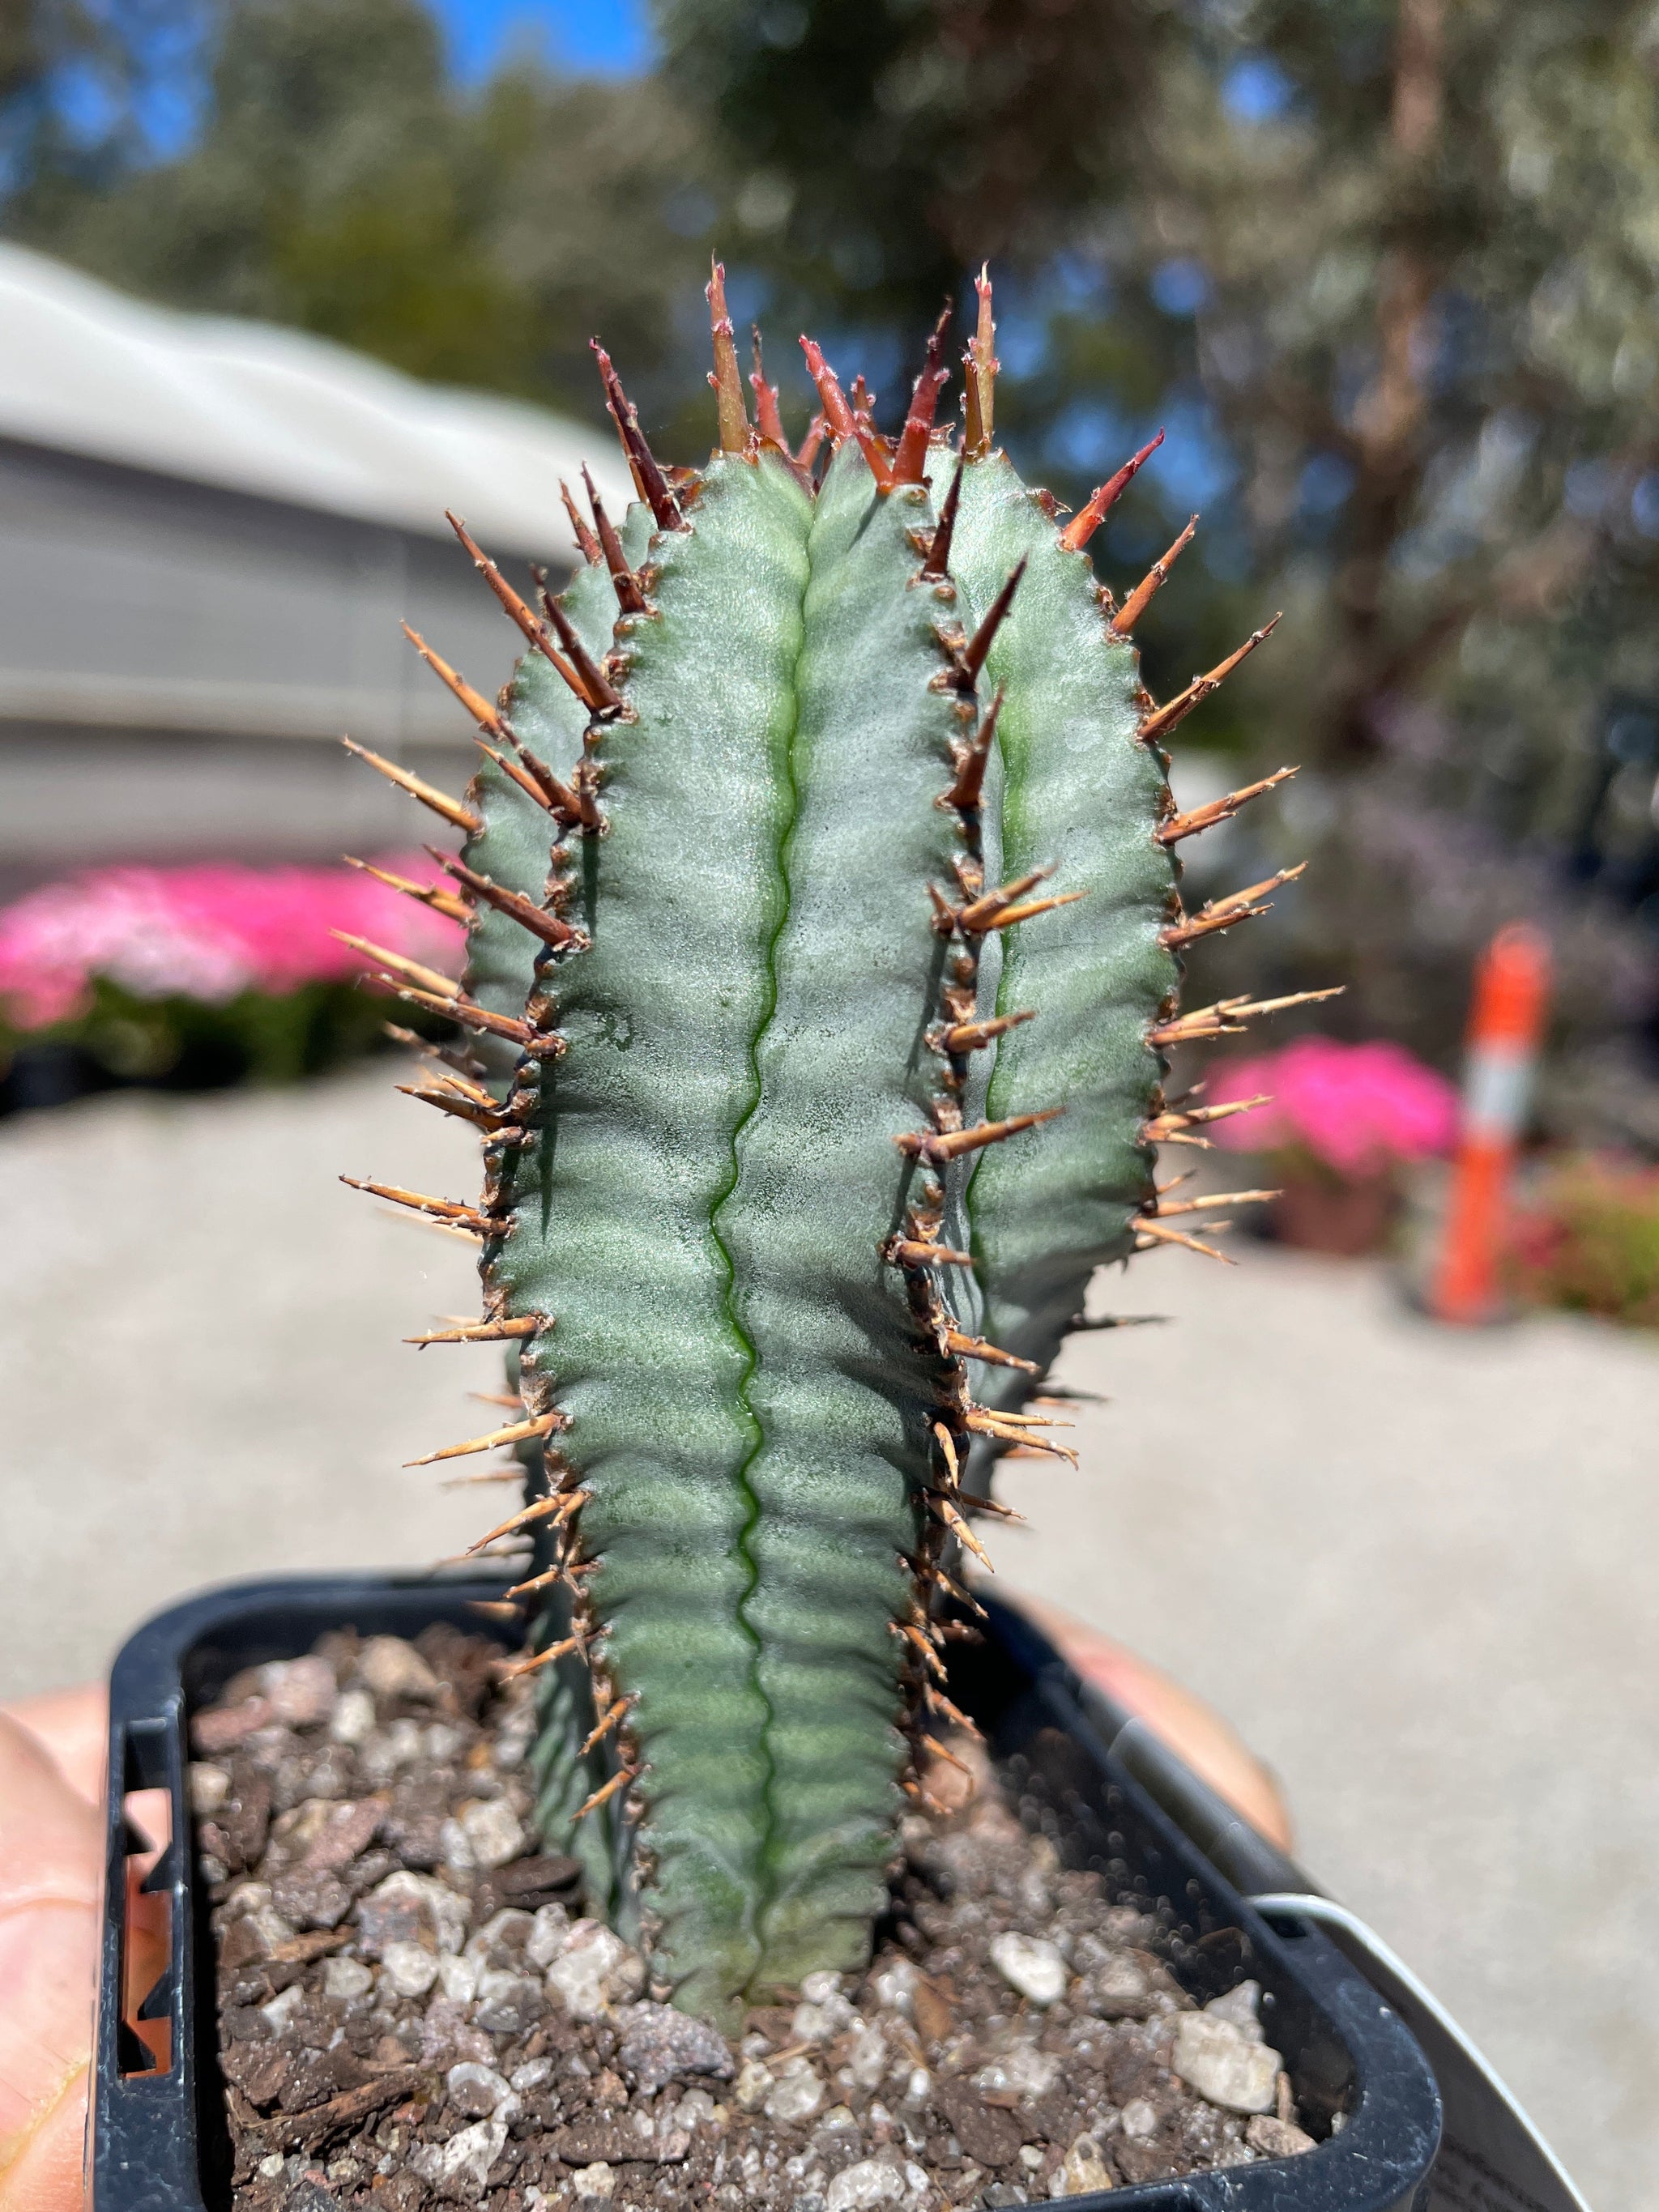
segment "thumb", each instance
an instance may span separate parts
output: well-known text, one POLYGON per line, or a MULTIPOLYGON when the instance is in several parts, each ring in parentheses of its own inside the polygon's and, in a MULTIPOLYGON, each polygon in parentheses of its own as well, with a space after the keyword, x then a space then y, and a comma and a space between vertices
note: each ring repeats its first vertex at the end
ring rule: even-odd
POLYGON ((72 1789, 34 1735, 0 1713, 0 2212, 76 2212, 82 2201, 82 2150, 99 1941, 100 1825, 96 1810, 72 1789))

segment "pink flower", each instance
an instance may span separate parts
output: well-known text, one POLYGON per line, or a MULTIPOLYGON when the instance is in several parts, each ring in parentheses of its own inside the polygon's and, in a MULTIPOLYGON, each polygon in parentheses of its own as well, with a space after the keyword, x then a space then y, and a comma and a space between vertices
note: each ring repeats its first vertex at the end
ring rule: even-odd
POLYGON ((1270 1104, 1217 1123, 1208 1133, 1229 1149, 1257 1152, 1304 1148, 1346 1179, 1379 1174, 1390 1165, 1449 1152, 1457 1133, 1457 1095, 1453 1085, 1401 1048, 1383 1041, 1350 1045, 1310 1036, 1277 1052, 1227 1065, 1206 1091, 1206 1103, 1220 1103, 1267 1093, 1270 1104))
MULTIPOLYGON (((355 870, 298 866, 258 869, 230 864, 204 864, 170 868, 116 866, 45 887, 0 911, 0 1002, 16 1027, 36 1030, 84 1012, 94 979, 102 978, 143 999, 184 997, 222 1005, 246 990, 282 996, 312 982, 346 980, 363 969, 363 958, 330 933, 341 929, 453 973, 459 968, 463 936, 459 925, 355 870)), ((383 864, 394 872, 425 883, 441 879, 427 855, 395 854, 383 864)))

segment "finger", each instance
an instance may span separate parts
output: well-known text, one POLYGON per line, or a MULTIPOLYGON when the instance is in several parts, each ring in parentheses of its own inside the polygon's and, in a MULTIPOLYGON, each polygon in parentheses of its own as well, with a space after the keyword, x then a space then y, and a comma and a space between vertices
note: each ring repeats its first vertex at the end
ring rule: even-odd
POLYGON ((83 2212, 86 2198, 82 2169, 89 2069, 84 2063, 70 2073, 38 2109, 27 2130, 9 2146, 0 2142, 0 2212, 83 2212))
POLYGON ((101 1860, 101 1824, 95 1807, 75 1790, 35 1735, 0 1713, 0 1914, 40 1902, 80 1905, 95 1912, 99 1903, 101 1860))
POLYGON ((98 1950, 100 1826, 95 1809, 74 1790, 33 1735, 13 1721, 0 1716, 0 2170, 9 2197, 13 2172, 39 2163, 47 2129, 58 2127, 59 2108, 88 2061, 98 1950))
POLYGON ((42 1744, 78 1795, 96 1805, 104 1790, 107 1747, 107 1692, 101 1685, 83 1685, 0 1704, 0 1715, 16 1721, 42 1744))
POLYGON ((1160 1671, 1101 1632, 1052 1607, 1022 1595, 1020 1605, 1078 1673, 1140 1718, 1261 1835, 1288 1853, 1294 1845, 1289 1809, 1273 1776, 1217 1712, 1160 1671))

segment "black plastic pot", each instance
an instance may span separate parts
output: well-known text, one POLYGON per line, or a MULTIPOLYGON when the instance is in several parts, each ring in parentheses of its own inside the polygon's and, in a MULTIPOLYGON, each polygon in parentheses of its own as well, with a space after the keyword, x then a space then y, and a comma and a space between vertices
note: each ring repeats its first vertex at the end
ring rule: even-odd
MULTIPOLYGON (((1286 2057, 1304 2124, 1322 2140, 1301 2157, 1146 2185, 1067 2202, 1080 2212, 1414 2212, 1437 2150, 1442 2112, 1434 2080, 1412 2035, 1326 1937, 1307 1923, 1267 1923, 1102 1741, 1103 1712, 1029 1622, 999 1605, 983 1645, 954 1645, 951 1695, 978 1720, 1024 1817, 1052 1836, 1066 1863, 1101 1869, 1115 1894, 1158 1916, 1170 1966, 1194 1995, 1207 2000, 1249 1975, 1261 1983, 1268 2038, 1286 2057)), ((229 2202, 230 2154, 216 2056, 213 1974, 205 1892, 195 1872, 185 1785, 187 1716, 246 1665, 301 1654, 330 1626, 412 1636, 434 1620, 498 1634, 472 1606, 496 1585, 368 1575, 250 1583, 209 1593, 168 1610, 136 1633, 116 1661, 112 1684, 106 1914, 88 2166, 94 2212, 214 2212, 229 2202), (127 1793, 159 1787, 171 1798, 173 1839, 144 1885, 170 1899, 170 1960, 137 2015, 170 2023, 171 2065, 159 2072, 123 2011, 126 1858, 140 1847, 124 1816, 127 1793)), ((1215 1837, 1218 1857, 1248 1851, 1249 1830, 1233 1821, 1215 1837)))

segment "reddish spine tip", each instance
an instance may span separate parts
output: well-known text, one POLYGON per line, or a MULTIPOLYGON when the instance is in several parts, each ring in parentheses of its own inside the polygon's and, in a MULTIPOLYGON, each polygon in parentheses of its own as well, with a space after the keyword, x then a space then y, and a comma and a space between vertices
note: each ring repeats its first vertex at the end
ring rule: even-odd
POLYGON ((749 431, 732 324, 726 297, 724 265, 717 260, 711 263, 711 277, 705 294, 710 310, 711 337, 714 366, 711 381, 715 388, 720 450, 729 453, 742 453, 747 450, 749 431))
POLYGON ((897 483, 921 483, 925 474, 928 446, 939 394, 951 374, 945 360, 946 340, 953 305, 948 301, 928 340, 924 367, 915 385, 908 414, 903 427, 893 466, 893 481, 897 483))
POLYGON ((1069 550, 1082 550, 1138 471, 1164 441, 1166 432, 1161 427, 1155 437, 1097 489, 1092 497, 1060 534, 1060 543, 1069 550))
POLYGON ((832 369, 829 367, 817 343, 803 333, 799 341, 806 359, 808 368, 819 396, 820 405, 831 437, 837 443, 855 434, 853 412, 832 369))
POLYGON ((764 375, 761 336, 757 327, 751 330, 753 364, 750 381, 756 400, 758 425, 762 437, 776 444, 787 454, 789 450, 780 413, 777 387, 768 383, 764 375))
POLYGON ((628 399, 608 354, 596 337, 589 341, 601 374, 609 410, 618 430, 639 495, 650 506, 659 529, 683 529, 684 520, 665 477, 639 427, 637 411, 628 399))

